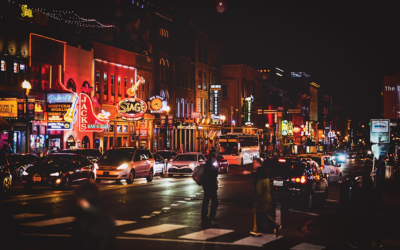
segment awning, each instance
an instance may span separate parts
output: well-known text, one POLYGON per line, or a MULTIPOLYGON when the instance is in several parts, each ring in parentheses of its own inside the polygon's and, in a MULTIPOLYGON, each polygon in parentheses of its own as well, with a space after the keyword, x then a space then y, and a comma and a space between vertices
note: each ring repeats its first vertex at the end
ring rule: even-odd
POLYGON ((11 129, 11 125, 2 117, 0 117, 0 130, 2 130, 11 129))

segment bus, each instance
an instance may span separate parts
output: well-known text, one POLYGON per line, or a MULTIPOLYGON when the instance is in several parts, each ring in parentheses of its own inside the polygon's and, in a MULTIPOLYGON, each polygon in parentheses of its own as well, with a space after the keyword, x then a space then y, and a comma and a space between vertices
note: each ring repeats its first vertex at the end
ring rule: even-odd
POLYGON ((258 137, 257 135, 240 134, 234 133, 227 133, 229 134, 219 136, 219 142, 220 154, 231 164, 236 165, 240 165, 251 164, 254 158, 260 158, 260 151, 258 137))

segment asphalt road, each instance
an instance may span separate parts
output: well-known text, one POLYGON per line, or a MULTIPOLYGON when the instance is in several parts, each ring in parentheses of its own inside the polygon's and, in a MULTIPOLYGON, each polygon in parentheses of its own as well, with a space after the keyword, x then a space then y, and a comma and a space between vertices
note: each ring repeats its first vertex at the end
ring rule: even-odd
MULTIPOLYGON (((244 170, 251 170, 251 166, 230 166, 230 173, 219 175, 219 204, 217 216, 219 221, 208 223, 202 223, 200 219, 201 206, 203 194, 202 189, 194 182, 190 176, 178 177, 166 177, 156 176, 152 183, 147 183, 145 179, 136 179, 132 185, 107 181, 99 184, 103 206, 115 219, 117 227, 117 249, 258 249, 262 248, 275 249, 337 249, 338 245, 332 244, 332 239, 324 239, 312 237, 308 234, 306 225, 321 214, 332 212, 337 205, 339 198, 339 184, 332 184, 329 188, 329 198, 325 206, 308 211, 294 207, 290 204, 279 204, 276 209, 277 220, 284 226, 278 239, 274 238, 272 230, 267 230, 260 239, 249 235, 253 222, 252 205, 252 180, 250 176, 241 174, 244 170)), ((9 214, 13 219, 19 232, 18 243, 22 245, 23 249, 73 249, 70 243, 71 223, 74 219, 76 204, 73 194, 74 190, 62 191, 38 187, 28 192, 15 180, 9 195, 0 200, 0 212, 9 214)), ((362 169, 362 160, 351 159, 341 166, 344 178, 359 174, 362 169)), ((8 227, 2 223, 3 228, 8 227)))

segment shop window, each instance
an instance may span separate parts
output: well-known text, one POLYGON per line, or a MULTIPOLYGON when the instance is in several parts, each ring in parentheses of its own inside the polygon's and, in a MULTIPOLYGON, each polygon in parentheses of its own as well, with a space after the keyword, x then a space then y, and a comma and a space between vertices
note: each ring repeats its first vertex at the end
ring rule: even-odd
POLYGON ((125 96, 128 97, 127 90, 128 89, 127 86, 127 77, 125 77, 124 80, 124 88, 125 86, 124 90, 125 96))
POLYGON ((122 137, 117 137, 117 145, 115 146, 120 147, 122 146, 122 137))
POLYGON ((100 93, 100 72, 96 71, 95 86, 95 93, 100 93))
POLYGON ((110 127, 109 132, 113 132, 114 130, 114 125, 110 125, 110 127))
POLYGON ((133 133, 133 126, 131 126, 130 129, 131 133, 133 133))
POLYGON ((121 133, 122 132, 121 129, 121 125, 117 125, 117 133, 121 133))
POLYGON ((88 137, 89 136, 84 136, 82 140, 82 148, 83 148, 87 149, 90 148, 90 141, 88 137))
POLYGON ((227 84, 224 84, 220 87, 222 87, 222 97, 228 97, 227 84))
POLYGON ((111 95, 114 96, 115 96, 115 92, 114 79, 114 75, 111 75, 111 95))
POLYGON ((110 149, 113 148, 113 137, 109 137, 109 147, 110 149))
POLYGON ((103 140, 103 152, 107 150, 108 148, 108 137, 104 137, 103 140))
POLYGON ((127 125, 123 125, 123 129, 122 132, 127 133, 128 131, 127 132, 128 126, 127 125))
POLYGON ((127 137, 123 137, 123 143, 122 141, 123 145, 124 146, 129 146, 128 138, 127 137))
POLYGON ((104 73, 104 80, 103 78, 104 84, 104 100, 107 101, 108 99, 108 74, 106 73, 104 73))
POLYGON ((118 76, 118 96, 121 97, 121 78, 122 77, 118 76))
POLYGON ((13 72, 16 73, 18 73, 18 63, 16 62, 14 62, 13 68, 13 72))
POLYGON ((207 90, 207 74, 208 73, 204 72, 203 83, 203 90, 207 90))
POLYGON ((202 87, 202 75, 203 75, 201 71, 198 71, 198 89, 201 89, 202 87))

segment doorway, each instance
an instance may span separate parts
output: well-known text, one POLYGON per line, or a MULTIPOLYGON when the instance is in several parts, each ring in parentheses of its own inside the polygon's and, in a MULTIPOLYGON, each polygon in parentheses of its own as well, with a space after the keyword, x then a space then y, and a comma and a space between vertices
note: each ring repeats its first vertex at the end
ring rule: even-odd
POLYGON ((67 140, 67 149, 71 147, 75 147, 76 145, 76 144, 75 140, 73 136, 69 136, 69 138, 67 140))
POLYGON ((90 141, 88 137, 89 136, 84 136, 82 140, 82 148, 83 148, 87 149, 90 148, 90 141))

